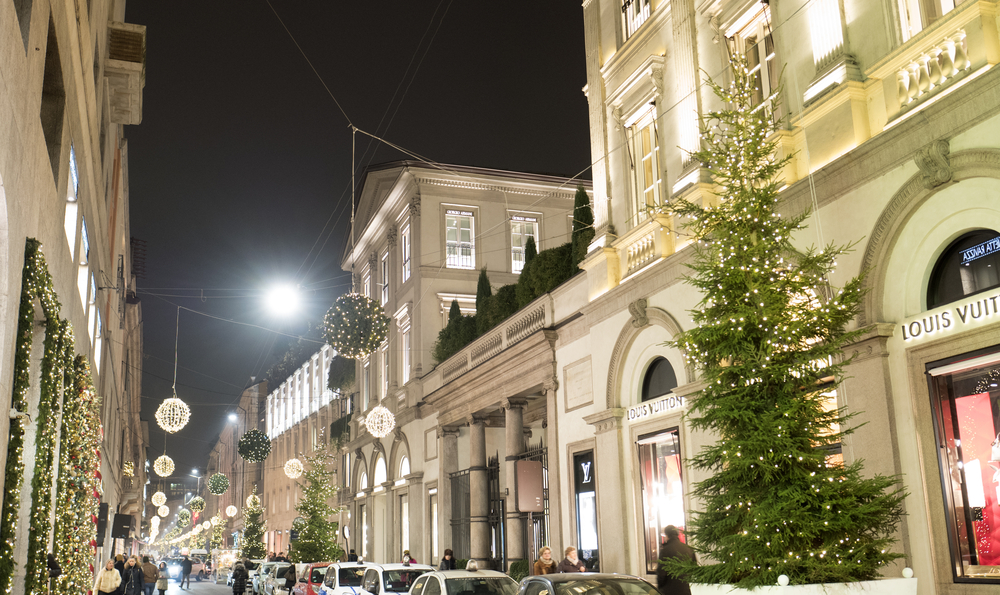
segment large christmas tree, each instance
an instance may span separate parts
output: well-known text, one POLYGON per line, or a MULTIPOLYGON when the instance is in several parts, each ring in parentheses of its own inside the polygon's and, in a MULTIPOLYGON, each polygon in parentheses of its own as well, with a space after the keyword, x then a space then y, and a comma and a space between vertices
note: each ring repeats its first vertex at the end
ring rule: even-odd
POLYGON ((299 532, 298 539, 291 543, 290 559, 294 562, 302 562, 328 560, 339 560, 344 552, 337 542, 338 523, 327 519, 338 512, 329 502, 337 492, 334 473, 330 468, 334 456, 324 449, 319 449, 306 458, 307 464, 303 476, 303 496, 295 508, 303 520, 298 527, 299 532))
POLYGON ((263 509, 255 488, 244 509, 244 529, 242 533, 240 559, 263 559, 266 554, 266 545, 263 540, 263 536, 266 529, 266 521, 262 520, 263 509))
POLYGON ((862 295, 860 278, 849 279, 840 289, 830 286, 829 275, 848 246, 831 245, 801 251, 792 244, 792 235, 803 228, 808 214, 779 213, 780 173, 787 160, 775 159, 775 145, 766 139, 774 129, 772 105, 753 103, 754 78, 738 55, 732 63, 733 82, 728 88, 712 85, 728 109, 711 113, 703 122, 704 149, 693 156, 714 175, 718 198, 704 204, 677 200, 664 208, 686 221, 686 229, 697 241, 689 281, 703 293, 703 300, 691 314, 697 326, 673 341, 701 371, 706 387, 694 401, 689 416, 691 426, 719 438, 687 462, 712 476, 693 487, 703 511, 695 513, 686 532, 706 563, 702 567, 670 560, 663 565, 670 574, 685 575, 691 582, 732 584, 745 588, 774 584, 783 573, 792 584, 854 581, 876 578, 881 568, 902 555, 891 551, 904 497, 894 477, 863 477, 860 460, 847 465, 829 455, 850 431, 847 425, 852 415, 836 407, 835 392, 848 362, 842 350, 862 332, 844 330, 857 313, 862 295))

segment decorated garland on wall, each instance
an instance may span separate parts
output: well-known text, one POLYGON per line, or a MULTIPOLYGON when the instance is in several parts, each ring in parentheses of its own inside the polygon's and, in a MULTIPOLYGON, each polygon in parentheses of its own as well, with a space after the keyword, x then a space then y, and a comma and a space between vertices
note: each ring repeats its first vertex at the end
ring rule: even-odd
POLYGON ((230 483, 228 477, 221 473, 213 474, 208 481, 208 487, 210 492, 215 495, 222 495, 228 490, 230 483))
POLYGON ((189 507, 191 511, 197 513, 201 512, 205 509, 206 503, 204 499, 199 496, 197 496, 189 502, 189 507))
POLYGON ((340 296, 324 318, 324 332, 326 340, 341 356, 354 359, 360 359, 375 351, 388 338, 389 318, 377 301, 358 293, 348 293, 340 296))
POLYGON ((266 434, 255 428, 245 433, 240 439, 238 445, 238 451, 239 455, 249 462, 256 463, 262 462, 267 458, 271 451, 271 444, 269 439, 266 434))

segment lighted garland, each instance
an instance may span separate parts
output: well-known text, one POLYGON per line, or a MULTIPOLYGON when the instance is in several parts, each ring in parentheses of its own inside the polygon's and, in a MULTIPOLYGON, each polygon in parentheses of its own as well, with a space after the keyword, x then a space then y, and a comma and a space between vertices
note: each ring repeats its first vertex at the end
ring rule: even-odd
POLYGON ((255 428, 248 431, 240 438, 238 445, 238 451, 239 455, 249 462, 256 463, 263 462, 269 455, 271 451, 271 444, 269 439, 266 434, 255 428))
POLYGON ((168 477, 173 473, 175 466, 171 458, 164 454, 157 458, 154 462, 153 470, 156 474, 162 477, 168 477))
POLYGON ((161 506, 165 504, 167 499, 165 494, 163 492, 159 491, 152 495, 151 500, 152 504, 157 507, 161 506))
POLYGON ((218 496, 223 494, 228 490, 230 483, 228 478, 223 473, 216 473, 208 479, 208 488, 211 493, 218 496))
POLYGON ((293 458, 286 462, 284 466, 284 471, 287 477, 294 479, 300 477, 303 473, 304 469, 303 465, 299 459, 293 458))
POLYGON ((175 395, 172 397, 164 400, 158 408, 155 414, 156 421, 161 428, 167 432, 171 433, 175 433, 181 430, 188 423, 190 416, 190 408, 181 400, 175 395))
POLYGON ((204 499, 199 496, 197 496, 191 500, 188 505, 191 511, 196 513, 201 512, 205 509, 206 503, 204 499))
POLYGON ((177 527, 185 528, 191 524, 192 516, 191 511, 187 509, 180 509, 177 514, 177 527))
POLYGON ((393 414, 384 406, 378 405, 369 412, 365 419, 365 425, 369 433, 376 438, 381 438, 387 436, 394 428, 396 424, 393 414))
POLYGON ((234 517, 238 512, 238 511, 237 507, 233 505, 229 505, 226 509, 226 514, 230 517, 234 517))
POLYGON ((326 340, 341 356, 354 359, 360 359, 375 351, 388 338, 389 319, 378 302, 359 293, 349 293, 340 296, 324 318, 324 331, 326 340))

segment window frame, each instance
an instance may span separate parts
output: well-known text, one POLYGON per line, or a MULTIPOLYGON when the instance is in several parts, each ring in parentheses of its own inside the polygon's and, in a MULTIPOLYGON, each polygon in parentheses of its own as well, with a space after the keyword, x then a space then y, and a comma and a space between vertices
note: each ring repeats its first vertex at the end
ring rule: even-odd
POLYGON ((778 67, 777 47, 771 22, 770 7, 764 3, 759 6, 752 8, 748 13, 754 13, 729 37, 736 51, 744 56, 752 74, 758 71, 759 92, 753 103, 755 109, 765 105, 771 110, 773 119, 776 123, 781 117, 776 107, 781 104, 775 100, 780 88, 780 73, 778 67), (761 58, 761 48, 767 53, 761 58), (756 60, 756 65, 751 58, 751 51, 756 60), (771 45, 768 53, 768 44, 771 45))
POLYGON ((445 209, 444 218, 445 262, 446 268, 462 270, 476 270, 476 211, 469 207, 450 207, 445 209), (464 241, 461 237, 463 231, 461 220, 468 220, 468 241, 464 241), (454 218, 456 222, 455 228, 449 227, 449 218, 454 218), (449 234, 454 229, 456 240, 449 240, 449 234), (469 254, 464 256, 461 251, 468 248, 469 254), (454 248, 455 254, 450 253, 454 248))
POLYGON ((508 215, 509 219, 511 246, 511 272, 517 274, 521 272, 525 263, 526 247, 528 237, 534 238, 537 251, 540 240, 539 235, 539 216, 535 214, 528 214, 514 213, 508 215), (530 233, 524 233, 524 227, 530 227, 530 233))
POLYGON ((627 41, 633 35, 642 27, 649 18, 655 9, 652 6, 652 0, 624 0, 621 9, 621 32, 623 41, 627 41))
POLYGON ((410 233, 412 228, 408 222, 402 226, 400 233, 401 265, 401 279, 403 283, 409 280, 411 272, 411 266, 412 246, 410 233))
POLYGON ((645 111, 638 112, 633 121, 626 129, 628 149, 631 169, 632 197, 631 206, 633 211, 628 225, 630 229, 644 223, 648 218, 647 209, 661 203, 665 195, 663 190, 664 170, 658 131, 657 120, 658 116, 655 104, 650 102, 645 111), (653 140, 646 151, 643 142, 643 138, 653 140), (647 180, 647 169, 654 178, 647 180))
POLYGON ((388 303, 389 299, 390 281, 389 262, 388 257, 390 252, 386 251, 381 254, 380 262, 381 264, 381 278, 382 286, 380 294, 381 298, 381 305, 384 306, 388 303))

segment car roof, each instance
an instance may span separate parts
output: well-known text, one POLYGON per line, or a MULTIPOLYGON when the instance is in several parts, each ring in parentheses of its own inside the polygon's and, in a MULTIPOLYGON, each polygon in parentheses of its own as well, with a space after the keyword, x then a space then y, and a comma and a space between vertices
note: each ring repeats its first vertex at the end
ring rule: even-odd
POLYGON ((348 562, 335 562, 330 565, 339 568, 355 568, 360 567, 365 568, 377 565, 367 562, 363 562, 352 561, 348 562))
POLYGON ((497 571, 484 569, 475 571, 461 570, 454 570, 436 571, 430 574, 446 580, 457 578, 461 579, 468 578, 493 578, 500 577, 511 578, 504 573, 497 571))
POLYGON ((559 582, 566 582, 585 579, 597 579, 601 580, 612 579, 632 579, 647 582, 641 577, 626 574, 610 573, 553 573, 555 574, 539 575, 525 577, 528 579, 542 578, 554 583, 559 582))
POLYGON ((393 563, 388 563, 386 564, 370 564, 370 566, 376 568, 384 570, 401 570, 405 569, 428 570, 434 570, 434 567, 426 564, 415 564, 393 563))

